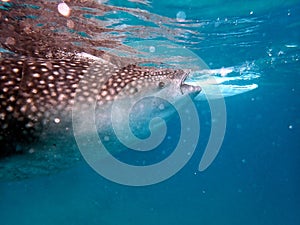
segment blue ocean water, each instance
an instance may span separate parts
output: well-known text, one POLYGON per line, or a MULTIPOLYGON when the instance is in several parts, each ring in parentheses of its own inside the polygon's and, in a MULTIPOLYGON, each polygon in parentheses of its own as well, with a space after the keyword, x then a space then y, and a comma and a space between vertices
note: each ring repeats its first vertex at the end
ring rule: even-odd
MULTIPOLYGON (((300 224, 300 197, 299 192, 300 186, 299 165, 300 107, 299 93, 300 81, 300 6, 299 1, 282 2, 273 1, 262 3, 256 1, 244 5, 236 1, 227 4, 222 1, 213 1, 209 2, 196 1, 153 1, 151 12, 172 18, 185 15, 186 20, 200 21, 202 25, 193 29, 199 31, 201 38, 192 35, 188 40, 185 36, 177 43, 184 44, 206 62, 211 69, 216 69, 255 64, 255 72, 261 75, 255 82, 259 85, 255 90, 231 97, 225 98, 227 115, 226 132, 222 146, 218 155, 211 165, 203 172, 198 171, 198 165, 206 145, 210 130, 210 110, 206 101, 195 101, 200 118, 201 134, 197 148, 192 158, 183 169, 166 181, 151 186, 133 187, 120 185, 107 180, 98 175, 85 163, 54 175, 13 182, 0 182, 0 223, 4 225, 68 224, 139 225, 162 225, 166 224, 185 225, 207 224, 212 225, 249 225, 296 225, 300 224)), ((115 1, 112 4, 130 6, 136 4, 115 1)), ((171 122, 174 130, 179 129, 176 121, 171 122)))

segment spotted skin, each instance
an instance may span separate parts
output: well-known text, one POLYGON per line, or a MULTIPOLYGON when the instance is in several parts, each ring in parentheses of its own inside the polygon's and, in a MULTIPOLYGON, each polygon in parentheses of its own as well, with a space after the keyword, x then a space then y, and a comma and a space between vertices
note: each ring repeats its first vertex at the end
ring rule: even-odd
POLYGON ((83 108, 86 103, 92 100, 96 97, 98 107, 104 107, 117 98, 126 98, 132 96, 138 92, 146 93, 150 91, 154 92, 164 88, 176 80, 179 89, 182 84, 182 80, 186 75, 181 70, 164 69, 160 69, 148 67, 143 67, 131 64, 120 68, 107 63, 93 62, 89 60, 77 59, 51 60, 39 58, 22 58, 5 58, 0 61, 0 97, 1 101, 0 108, 0 142, 1 146, 0 157, 4 157, 24 152, 27 148, 25 147, 38 139, 41 134, 59 130, 62 134, 66 128, 71 128, 71 114, 75 95, 79 95, 80 104, 83 108), (87 84, 79 87, 79 82, 83 80, 88 81, 87 84), (110 66, 105 69, 108 64, 110 66))
POLYGON ((0 156, 3 157, 18 152, 18 144, 29 144, 37 138, 40 131, 51 122, 57 122, 60 117, 65 118, 67 112, 71 111, 71 100, 73 99, 76 88, 76 84, 83 75, 88 65, 85 61, 58 60, 60 61, 48 61, 44 59, 27 59, 21 58, 19 59, 9 58, 1 60, 0 75, 1 79, 0 88, 0 97, 1 101, 0 108, 0 135, 1 147, 0 156))

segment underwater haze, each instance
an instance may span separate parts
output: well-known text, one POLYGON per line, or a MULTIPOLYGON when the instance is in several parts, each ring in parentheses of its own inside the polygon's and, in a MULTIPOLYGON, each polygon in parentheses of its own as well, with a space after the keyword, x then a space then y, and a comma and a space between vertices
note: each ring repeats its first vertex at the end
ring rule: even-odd
MULTIPOLYGON (((122 32, 121 42, 126 45, 136 41, 170 41, 191 51, 204 61, 209 68, 204 72, 220 80, 218 84, 225 97, 226 113, 226 127, 224 139, 216 157, 206 170, 199 171, 199 164, 209 139, 213 120, 209 103, 198 95, 193 101, 197 109, 200 125, 200 135, 194 154, 182 169, 168 179, 158 183, 146 186, 127 186, 106 179, 98 174, 83 160, 67 169, 50 175, 11 181, 0 181, 0 225, 7 225, 143 225, 300 225, 300 141, 300 0, 281 1, 271 0, 266 1, 180 0, 129 0, 96 1, 102 4, 127 8, 138 8, 147 12, 145 17, 135 17, 127 11, 118 11, 105 16, 99 15, 99 20, 106 21, 106 25, 122 32), (159 30, 159 19, 165 20, 164 31, 159 30), (141 32, 143 27, 147 35, 141 32)), ((169 142, 165 142, 152 153, 149 159, 141 157, 126 159, 126 153, 121 153, 117 156, 140 165, 162 159, 169 142)), ((167 121, 172 137, 177 138, 181 128, 177 117, 167 121)), ((188 81, 201 86, 201 75, 197 74, 188 81)), ((4 9, 0 3, 0 12, 4 9)))

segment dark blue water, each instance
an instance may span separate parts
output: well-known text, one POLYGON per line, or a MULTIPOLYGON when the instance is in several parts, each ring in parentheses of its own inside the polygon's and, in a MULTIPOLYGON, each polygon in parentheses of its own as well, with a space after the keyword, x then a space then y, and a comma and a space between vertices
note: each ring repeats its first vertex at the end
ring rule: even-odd
MULTIPOLYGON (((155 185, 140 187, 123 186, 104 179, 92 170, 87 164, 83 163, 69 170, 47 177, 35 178, 17 182, 0 182, 0 224, 7 225, 67 224, 136 225, 163 225, 167 224, 180 225, 241 225, 300 225, 300 197, 299 193, 300 185, 300 141, 300 99, 300 6, 299 1, 283 7, 279 5, 259 7, 253 4, 240 10, 227 8, 221 4, 210 4, 190 7, 180 2, 178 7, 174 4, 166 9, 167 5, 154 1, 151 11, 175 18, 178 11, 185 11, 187 19, 204 21, 206 25, 194 29, 199 31, 203 39, 196 45, 186 44, 212 68, 237 66, 249 62, 254 62, 260 75, 257 89, 243 94, 225 98, 227 114, 226 134, 218 156, 207 170, 199 173, 198 165, 207 142, 210 128, 210 111, 207 102, 196 102, 201 124, 201 136, 195 153, 186 166, 170 179, 155 185)), ((177 124, 171 121, 175 129, 177 124)))

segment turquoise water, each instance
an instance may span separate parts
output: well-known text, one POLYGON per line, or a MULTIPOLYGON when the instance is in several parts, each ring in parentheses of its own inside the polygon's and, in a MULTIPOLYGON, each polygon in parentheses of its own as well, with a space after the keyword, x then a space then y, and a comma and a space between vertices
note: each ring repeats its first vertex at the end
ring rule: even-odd
MULTIPOLYGON (((258 85, 257 89, 225 99, 227 114, 226 132, 222 146, 218 155, 211 165, 203 172, 198 172, 198 165, 208 140, 211 122, 209 105, 204 101, 195 101, 200 118, 201 128, 201 135, 194 155, 183 169, 166 181, 151 186, 137 187, 123 186, 104 179, 96 173, 84 162, 70 169, 53 175, 14 182, 0 182, 0 223, 4 225, 71 224, 132 225, 163 225, 167 224, 180 225, 254 225, 300 225, 299 211, 300 207, 299 151, 300 121, 300 89, 300 1, 270 1, 263 4, 259 0, 245 5, 236 0, 228 3, 221 1, 177 1, 154 1, 151 8, 141 5, 139 6, 157 14, 172 18, 184 18, 189 29, 200 33, 187 33, 173 40, 176 44, 184 45, 202 58, 211 69, 232 68, 237 71, 246 71, 260 76, 252 81, 258 85)), ((114 0, 111 4, 136 7, 135 3, 126 3, 114 0)), ((168 123, 175 132, 178 128, 178 122, 175 118, 168 123)), ((125 41, 132 41, 132 37, 125 41)))

